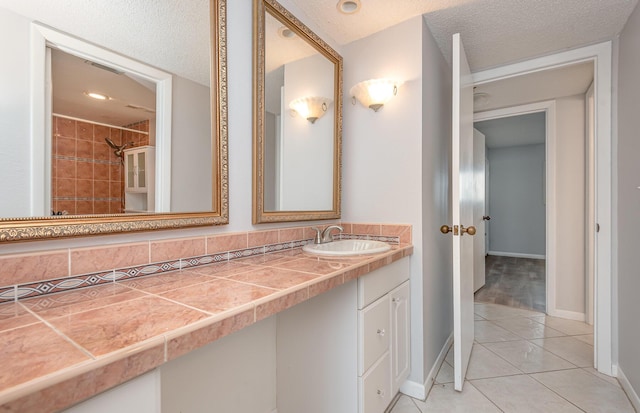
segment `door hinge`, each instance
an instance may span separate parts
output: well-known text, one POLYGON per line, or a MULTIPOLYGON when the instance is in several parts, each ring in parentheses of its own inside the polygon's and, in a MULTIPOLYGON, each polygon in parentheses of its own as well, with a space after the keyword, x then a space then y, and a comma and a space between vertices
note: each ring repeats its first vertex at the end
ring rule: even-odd
POLYGON ((595 227, 596 232, 600 232, 600 227, 599 223, 596 223, 596 229, 595 227))

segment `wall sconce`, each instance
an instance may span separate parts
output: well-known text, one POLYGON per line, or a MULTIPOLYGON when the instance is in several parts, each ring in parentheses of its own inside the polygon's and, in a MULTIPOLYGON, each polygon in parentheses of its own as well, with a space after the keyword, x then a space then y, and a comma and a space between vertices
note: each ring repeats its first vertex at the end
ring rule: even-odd
POLYGON ((313 123, 327 112, 328 108, 332 101, 328 98, 311 96, 296 99, 290 102, 289 107, 301 116, 313 124, 313 123))
POLYGON ((386 79, 372 79, 360 82, 351 88, 350 93, 355 106, 355 98, 364 106, 369 108, 376 112, 395 95, 397 94, 397 90, 401 82, 391 79, 384 78, 386 79))

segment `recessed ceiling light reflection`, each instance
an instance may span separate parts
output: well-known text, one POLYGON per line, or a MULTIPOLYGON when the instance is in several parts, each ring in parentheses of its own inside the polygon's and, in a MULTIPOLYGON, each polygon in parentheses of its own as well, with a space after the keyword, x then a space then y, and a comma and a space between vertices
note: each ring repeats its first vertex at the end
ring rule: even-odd
POLYGON ((86 91, 88 92, 84 92, 85 95, 91 98, 98 100, 109 100, 110 98, 109 96, 96 92, 90 92, 86 91))

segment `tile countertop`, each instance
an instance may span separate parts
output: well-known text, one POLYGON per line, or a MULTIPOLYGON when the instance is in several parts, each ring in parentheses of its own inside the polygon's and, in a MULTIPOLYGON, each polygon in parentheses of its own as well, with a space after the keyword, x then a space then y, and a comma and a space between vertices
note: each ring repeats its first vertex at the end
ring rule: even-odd
POLYGON ((58 411, 151 370, 169 361, 274 314, 413 253, 413 246, 402 244, 385 253, 350 257, 316 257, 297 249, 133 279, 0 305, 0 341, 2 345, 0 356, 0 408, 3 412, 58 411))

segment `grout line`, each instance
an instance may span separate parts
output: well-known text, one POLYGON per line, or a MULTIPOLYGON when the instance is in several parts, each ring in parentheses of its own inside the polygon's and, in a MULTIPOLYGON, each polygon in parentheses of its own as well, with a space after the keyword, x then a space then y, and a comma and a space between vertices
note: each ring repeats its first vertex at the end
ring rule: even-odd
POLYGON ((99 358, 93 355, 88 349, 86 349, 78 343, 65 334, 44 318, 40 316, 35 312, 30 309, 26 306, 21 303, 17 303, 39 320, 46 326, 52 330, 53 332, 79 350, 88 357, 92 360, 96 360, 99 358))

